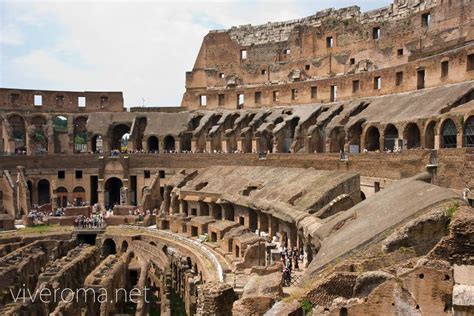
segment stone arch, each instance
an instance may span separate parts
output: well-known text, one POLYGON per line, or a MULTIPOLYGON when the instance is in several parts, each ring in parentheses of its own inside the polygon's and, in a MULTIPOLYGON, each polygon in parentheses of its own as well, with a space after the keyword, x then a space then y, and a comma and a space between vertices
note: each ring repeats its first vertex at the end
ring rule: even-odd
POLYGON ((53 128, 54 150, 55 153, 62 153, 67 151, 68 146, 69 142, 68 129, 68 118, 63 115, 56 115, 53 120, 53 128))
POLYGON ((269 152, 272 153, 273 149, 274 137, 272 132, 264 130, 260 135, 259 141, 258 144, 258 152, 261 153, 269 152))
POLYGON ((56 190, 57 207, 67 207, 68 201, 68 190, 64 187, 58 187, 56 190))
POLYGON ((421 140, 420 131, 417 124, 415 123, 408 123, 405 128, 404 131, 404 139, 405 139, 407 143, 406 145, 407 149, 421 148, 421 140))
POLYGON ((39 181, 37 186, 38 190, 38 205, 40 206, 45 204, 49 204, 51 203, 50 198, 50 184, 48 180, 44 179, 43 179, 39 181))
POLYGON ((365 148, 369 151, 375 151, 380 150, 380 133, 378 128, 374 126, 370 126, 366 131, 365 140, 365 148))
POLYGON ((174 137, 170 135, 168 135, 164 138, 163 142, 164 150, 167 152, 171 152, 176 150, 176 146, 174 137))
POLYGON ((397 146, 397 142, 399 137, 398 129, 392 124, 387 124, 384 131, 384 150, 389 150, 393 151, 397 146))
POLYGON ((330 152, 339 152, 344 149, 345 140, 346 134, 343 128, 344 127, 339 126, 338 127, 334 127, 330 134, 330 152))
POLYGON ((258 227, 258 217, 257 212, 253 209, 249 208, 248 210, 249 222, 249 229, 253 231, 256 231, 258 227))
POLYGON ((24 118, 22 116, 15 114, 9 116, 8 121, 9 125, 10 123, 12 137, 14 142, 14 149, 15 153, 20 153, 18 152, 26 151, 26 126, 24 118))
POLYGON ((431 121, 426 125, 425 132, 425 145, 424 147, 428 149, 434 149, 435 147, 435 131, 436 123, 435 121, 431 121))
POLYGON ((83 116, 78 116, 80 117, 75 118, 73 125, 74 125, 74 152, 86 152, 87 150, 87 117, 83 116))
POLYGON ((451 119, 447 119, 441 124, 440 133, 441 137, 440 138, 440 148, 456 148, 457 146, 457 129, 455 124, 451 119))
POLYGON ((314 152, 320 153, 324 152, 324 143, 323 139, 322 134, 319 127, 318 126, 314 126, 314 128, 310 129, 309 134, 309 139, 308 146, 309 144, 308 152, 311 153, 316 153, 314 152))
POLYGON ((113 254, 117 254, 115 241, 113 239, 109 238, 108 238, 106 239, 105 239, 102 245, 102 254, 105 258, 106 257, 113 254))
POLYGON ((157 137, 155 136, 149 136, 147 140, 147 150, 150 152, 159 152, 159 141, 157 137))
POLYGON ((124 239, 121 245, 121 253, 125 253, 128 249, 128 242, 125 240, 124 239))
POLYGON ((97 134, 93 136, 91 140, 91 149, 93 153, 102 153, 103 151, 103 137, 99 134, 97 134))
POLYGON ((181 150, 184 151, 191 151, 192 147, 192 133, 186 132, 184 132, 181 137, 181 150))
POLYGON ((464 147, 474 147, 474 115, 471 115, 465 122, 463 129, 463 136, 464 147))
POLYGON ((347 136, 348 140, 349 148, 349 152, 354 153, 359 153, 361 149, 361 137, 363 129, 361 125, 365 122, 363 121, 359 121, 351 126, 348 130, 347 136))
POLYGON ((29 129, 30 141, 30 148, 34 154, 43 154, 48 152, 48 141, 46 131, 47 121, 45 117, 41 115, 35 115, 31 120, 31 128, 29 129))
POLYGON ((78 206, 82 204, 82 202, 84 202, 86 198, 85 193, 85 189, 81 186, 76 186, 73 190, 73 200, 75 205, 78 206))
POLYGON ((128 140, 127 135, 129 136, 130 131, 130 127, 126 124, 121 123, 112 127, 112 132, 110 148, 113 150, 119 150, 121 151, 126 149, 124 148, 128 148, 128 140))
POLYGON ((114 206, 115 205, 119 205, 120 203, 120 189, 122 188, 123 184, 121 180, 119 178, 115 177, 110 177, 105 183, 104 188, 105 200, 104 198, 106 208, 110 208, 114 206))

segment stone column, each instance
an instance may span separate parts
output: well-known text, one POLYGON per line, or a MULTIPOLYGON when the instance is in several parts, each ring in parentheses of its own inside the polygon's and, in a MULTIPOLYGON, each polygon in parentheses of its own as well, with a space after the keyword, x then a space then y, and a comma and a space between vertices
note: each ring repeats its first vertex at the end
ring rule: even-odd
POLYGON ((436 150, 440 149, 440 138, 439 134, 435 134, 434 139, 434 149, 436 149, 436 150))
POLYGON ((211 141, 210 139, 206 139, 206 152, 212 153, 212 146, 211 141))
POLYGON ((69 154, 74 152, 74 116, 70 115, 68 117, 67 115, 68 125, 68 147, 67 145, 66 153, 68 153, 69 154))
POLYGON ((196 152, 197 148, 197 139, 195 138, 194 137, 191 141, 191 150, 192 152, 196 152))
POLYGON ((98 204, 102 207, 100 208, 105 208, 105 194, 104 185, 105 187, 104 179, 100 179, 99 177, 98 182, 98 190, 97 188, 98 204))
POLYGON ((242 140, 243 139, 239 138, 237 140, 237 150, 241 152, 243 152, 242 140))
POLYGON ((462 125, 460 129, 459 127, 457 130, 456 141, 457 141, 456 148, 462 148, 463 146, 463 138, 462 125))
POLYGON ((129 191, 127 187, 123 186, 120 190, 120 205, 128 205, 128 191, 129 191))
POLYGON ((258 154, 259 150, 259 144, 258 146, 260 139, 260 137, 254 137, 252 140, 252 152, 257 152, 258 154))
POLYGON ((185 214, 188 211, 185 207, 185 201, 183 200, 179 200, 179 213, 185 214))
POLYGON ((221 150, 224 152, 229 152, 228 143, 228 139, 226 138, 222 140, 221 141, 221 150))
POLYGON ((175 148, 178 153, 181 153, 182 151, 181 141, 180 139, 176 139, 175 142, 175 148))

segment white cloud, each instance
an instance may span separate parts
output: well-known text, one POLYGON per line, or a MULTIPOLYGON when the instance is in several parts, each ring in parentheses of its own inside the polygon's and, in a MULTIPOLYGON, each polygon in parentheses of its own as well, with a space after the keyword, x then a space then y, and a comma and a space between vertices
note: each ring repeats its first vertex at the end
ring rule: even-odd
POLYGON ((19 29, 15 26, 11 24, 7 25, 0 28, 0 44, 9 45, 19 45, 23 44, 24 40, 22 35, 19 29))
POLYGON ((186 71, 191 70, 203 38, 210 28, 221 25, 228 28, 233 25, 265 23, 269 21, 278 21, 302 17, 313 13, 322 8, 330 7, 332 3, 326 0, 321 1, 316 9, 314 2, 292 0, 283 2, 268 1, 252 2, 223 1, 161 2, 152 1, 138 2, 58 2, 24 3, 17 24, 11 26, 10 38, 5 37, 11 44, 25 42, 19 31, 22 23, 44 25, 52 21, 62 27, 56 34, 41 34, 46 38, 56 37, 60 40, 50 47, 33 48, 8 60, 0 77, 13 78, 31 88, 75 90, 104 90, 123 91, 126 105, 138 105, 143 97, 148 105, 179 105, 184 88, 186 71), (308 12, 308 8, 315 9, 308 12))

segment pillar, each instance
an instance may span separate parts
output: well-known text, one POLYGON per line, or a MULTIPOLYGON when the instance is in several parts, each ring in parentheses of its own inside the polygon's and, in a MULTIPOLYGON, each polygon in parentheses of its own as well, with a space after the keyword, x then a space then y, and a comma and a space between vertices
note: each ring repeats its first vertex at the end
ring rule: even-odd
POLYGON ((98 204, 102 207, 100 208, 105 208, 105 194, 104 185, 105 187, 104 179, 100 179, 99 177, 98 182, 98 187, 97 191, 98 197, 98 204))
POLYGON ((237 140, 237 150, 240 152, 244 152, 243 149, 242 140, 243 139, 239 138, 237 140))
POLYGON ((252 152, 259 152, 259 146, 258 146, 260 139, 260 137, 254 137, 252 140, 252 152))
POLYGON ((456 148, 462 148, 463 146, 463 136, 462 127, 460 130, 458 127, 457 131, 456 140, 457 144, 456 142, 456 148))
POLYGON ((439 134, 435 134, 434 141, 434 149, 438 150, 439 148, 440 150, 440 138, 439 134))
POLYGON ((120 205, 128 205, 128 191, 129 191, 127 187, 126 186, 122 186, 124 187, 120 188, 120 205))
POLYGON ((191 141, 191 150, 192 152, 196 152, 197 150, 197 139, 195 138, 194 137, 191 141))
POLYGON ((212 153, 213 151, 212 152, 212 147, 211 140, 210 139, 206 139, 206 149, 205 147, 206 152, 212 153))
POLYGON ((229 149, 230 149, 228 146, 228 142, 229 142, 227 138, 222 140, 221 141, 221 150, 224 152, 229 153, 229 149))

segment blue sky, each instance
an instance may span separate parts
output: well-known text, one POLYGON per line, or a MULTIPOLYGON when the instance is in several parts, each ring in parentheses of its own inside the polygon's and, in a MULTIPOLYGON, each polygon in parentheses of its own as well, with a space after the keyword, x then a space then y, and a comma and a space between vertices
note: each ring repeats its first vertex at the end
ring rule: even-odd
POLYGON ((364 11, 382 7, 392 3, 387 0, 352 1, 348 0, 336 1, 298 1, 294 0, 276 1, 267 0, 241 1, 97 1, 0 1, 0 87, 12 87, 34 89, 94 91, 123 91, 126 105, 168 106, 179 105, 184 91, 185 72, 191 70, 203 38, 210 29, 222 29, 245 24, 259 24, 305 17, 325 8, 358 5, 364 11))

